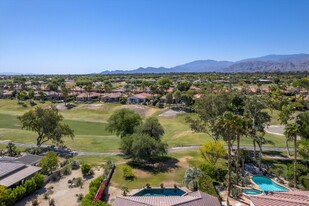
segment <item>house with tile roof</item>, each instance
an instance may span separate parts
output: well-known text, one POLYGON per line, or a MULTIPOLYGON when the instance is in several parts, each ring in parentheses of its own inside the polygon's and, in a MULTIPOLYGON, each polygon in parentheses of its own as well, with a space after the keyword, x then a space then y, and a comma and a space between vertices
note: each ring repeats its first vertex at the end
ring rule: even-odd
POLYGON ((249 196, 250 202, 250 206, 301 206, 309 206, 309 191, 290 191, 288 192, 278 192, 270 193, 266 195, 261 195, 249 196))
POLYGON ((183 194, 185 195, 179 196, 127 196, 117 197, 113 205, 118 206, 124 206, 122 205, 129 206, 177 206, 219 206, 221 205, 218 199, 215 197, 197 190, 196 192, 191 192, 183 194))

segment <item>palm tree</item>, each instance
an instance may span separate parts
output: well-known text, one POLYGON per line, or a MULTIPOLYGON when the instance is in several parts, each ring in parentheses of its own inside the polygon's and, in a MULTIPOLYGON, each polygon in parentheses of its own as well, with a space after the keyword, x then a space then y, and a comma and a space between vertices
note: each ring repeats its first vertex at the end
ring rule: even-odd
POLYGON ((299 130, 300 128, 299 124, 295 123, 290 123, 286 125, 284 133, 287 138, 289 139, 293 139, 294 143, 294 186, 296 189, 297 185, 297 135, 299 134, 299 130))
POLYGON ((184 177, 184 182, 189 189, 189 186, 191 190, 196 191, 198 190, 198 179, 202 177, 202 171, 198 168, 195 167, 187 169, 184 177))
POLYGON ((121 189, 123 193, 123 196, 127 196, 127 194, 129 191, 128 187, 125 186, 124 185, 121 189))
POLYGON ((243 116, 239 116, 237 117, 236 132, 237 149, 236 152, 236 172, 237 182, 238 184, 239 176, 239 171, 240 153, 240 140, 241 136, 246 135, 247 133, 247 124, 246 120, 243 116))
POLYGON ((231 185, 232 165, 232 150, 233 142, 236 138, 237 134, 237 128, 239 128, 241 123, 240 116, 236 115, 231 112, 225 112, 222 116, 217 119, 214 126, 213 131, 216 136, 222 136, 225 141, 227 142, 228 148, 228 195, 230 196, 231 189, 231 185))

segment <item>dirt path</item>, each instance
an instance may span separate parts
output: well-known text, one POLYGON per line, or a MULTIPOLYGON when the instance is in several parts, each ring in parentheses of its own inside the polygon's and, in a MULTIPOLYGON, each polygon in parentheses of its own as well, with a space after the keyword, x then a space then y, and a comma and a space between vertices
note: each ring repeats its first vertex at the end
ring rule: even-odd
POLYGON ((71 206, 80 205, 77 201, 77 196, 75 195, 81 194, 86 195, 89 191, 88 192, 89 183, 95 178, 103 174, 103 169, 101 168, 94 168, 94 172, 95 172, 94 176, 92 178, 88 179, 83 178, 84 183, 83 184, 82 188, 78 187, 70 188, 68 185, 68 180, 71 179, 75 178, 82 177, 82 174, 80 169, 76 170, 72 170, 72 174, 67 176, 63 176, 59 181, 55 182, 49 182, 45 187, 24 199, 15 205, 18 206, 31 206, 31 200, 37 197, 39 202, 39 206, 49 206, 49 204, 48 200, 44 199, 44 194, 47 190, 48 188, 53 187, 52 191, 54 192, 49 196, 55 200, 55 205, 60 206, 71 206))

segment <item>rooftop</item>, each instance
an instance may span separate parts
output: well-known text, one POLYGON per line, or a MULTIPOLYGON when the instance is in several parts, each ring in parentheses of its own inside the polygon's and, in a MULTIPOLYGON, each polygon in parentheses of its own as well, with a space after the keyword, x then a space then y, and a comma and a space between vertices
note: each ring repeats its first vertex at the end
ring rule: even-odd
POLYGON ((114 203, 115 206, 124 206, 122 205, 131 206, 182 206, 186 205, 199 206, 220 206, 220 204, 217 198, 215 197, 199 191, 187 193, 186 194, 182 196, 127 196, 117 197, 114 203))
POLYGON ((253 205, 254 206, 263 206, 267 205, 278 206, 309 206, 309 191, 292 191, 288 192, 277 192, 270 194, 266 195, 262 195, 252 196, 249 197, 253 205))

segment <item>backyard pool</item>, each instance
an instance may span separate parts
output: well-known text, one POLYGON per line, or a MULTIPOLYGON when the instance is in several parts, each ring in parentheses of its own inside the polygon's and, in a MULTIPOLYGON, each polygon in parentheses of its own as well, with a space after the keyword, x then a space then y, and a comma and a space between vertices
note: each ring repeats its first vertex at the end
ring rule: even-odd
POLYGON ((254 189, 245 189, 241 190, 244 191, 242 192, 248 195, 258 195, 264 193, 262 191, 254 189))
POLYGON ((133 196, 181 196, 186 193, 182 190, 177 188, 150 188, 148 189, 143 189, 140 191, 134 194, 133 196))
POLYGON ((268 192, 287 192, 288 190, 288 189, 275 183, 270 179, 266 177, 260 176, 254 176, 252 179, 253 182, 257 185, 258 185, 261 190, 265 192, 265 191, 268 192))

